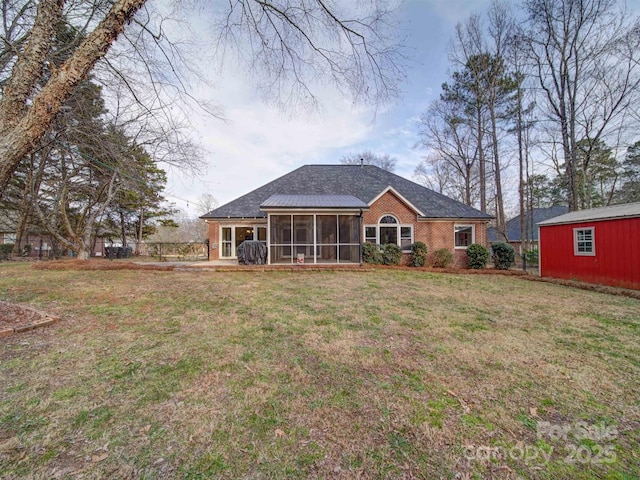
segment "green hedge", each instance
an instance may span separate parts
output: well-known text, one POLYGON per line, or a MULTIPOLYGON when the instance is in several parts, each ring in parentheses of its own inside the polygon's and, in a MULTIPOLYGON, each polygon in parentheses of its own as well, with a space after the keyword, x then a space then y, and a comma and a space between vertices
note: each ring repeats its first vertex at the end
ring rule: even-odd
POLYGON ((11 256, 13 251, 14 245, 13 243, 9 244, 0 244, 0 260, 7 260, 11 256))
POLYGON ((528 265, 538 265, 539 263, 539 253, 537 249, 532 249, 534 250, 525 250, 524 252, 524 256, 528 265))
POLYGON ((388 265, 399 265, 401 261, 402 257, 402 252, 400 247, 396 244, 389 243, 382 246, 382 252, 383 264, 388 265))
POLYGON ((379 245, 371 243, 363 243, 362 246, 362 252, 363 262, 370 264, 383 264, 382 252, 380 250, 379 245))
POLYGON ((434 251, 434 267, 439 268, 446 268, 452 264, 453 260, 453 255, 451 251, 445 248, 442 248, 434 251))
POLYGON ((399 246, 395 244, 389 244, 381 245, 369 243, 363 243, 362 248, 363 262, 370 264, 399 265, 402 258, 402 252, 399 246))
POLYGON ((494 242, 491 246, 495 268, 501 270, 505 270, 509 269, 515 260, 515 252, 514 248, 510 245, 506 243, 500 242, 494 242))
POLYGON ((422 242, 418 241, 411 245, 411 265, 415 267, 421 267, 425 266, 427 257, 428 249, 426 244, 422 242))
POLYGON ((484 269, 490 257, 490 253, 488 249, 482 245, 478 244, 471 244, 467 249, 468 266, 472 269, 484 269))

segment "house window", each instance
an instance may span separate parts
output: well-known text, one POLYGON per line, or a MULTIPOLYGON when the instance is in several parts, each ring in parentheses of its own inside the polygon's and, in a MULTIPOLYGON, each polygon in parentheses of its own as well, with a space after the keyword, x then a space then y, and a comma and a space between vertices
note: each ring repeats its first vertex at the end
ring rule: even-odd
POLYGON ((466 248, 475 242, 475 225, 455 225, 454 230, 455 244, 455 248, 466 248))
POLYGON ((396 244, 401 247, 402 251, 406 252, 410 251, 411 245, 413 242, 413 225, 402 225, 398 222, 397 218, 391 215, 385 215, 380 218, 378 225, 369 225, 365 226, 365 241, 368 243, 374 243, 382 245, 390 243, 396 244))
POLYGON ((578 228, 574 229, 574 255, 579 256, 595 256, 595 246, 594 227, 587 228, 578 228))
POLYGON ((365 242, 367 243, 371 243, 376 244, 377 242, 377 228, 374 226, 366 226, 365 229, 365 242))
POLYGON ((15 244, 15 243, 17 239, 17 234, 15 233, 5 233, 4 236, 4 243, 7 244, 15 244))
POLYGON ((222 227, 221 242, 222 257, 232 257, 233 252, 232 245, 232 227, 222 227))

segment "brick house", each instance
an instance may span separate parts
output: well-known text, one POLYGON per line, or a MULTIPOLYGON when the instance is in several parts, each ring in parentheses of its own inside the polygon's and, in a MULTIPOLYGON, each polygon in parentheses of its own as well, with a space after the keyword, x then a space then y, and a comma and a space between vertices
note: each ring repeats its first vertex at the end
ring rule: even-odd
POLYGON ((379 244, 397 243, 403 251, 403 263, 408 263, 411 243, 423 241, 428 247, 430 259, 435 250, 445 248, 453 252, 455 265, 462 266, 466 263, 466 247, 473 243, 487 244, 486 225, 493 217, 385 170, 369 165, 305 165, 200 217, 209 225, 210 260, 235 259, 237 247, 245 240, 257 240, 267 245, 269 264, 306 263, 360 263, 361 243, 367 242, 379 244))

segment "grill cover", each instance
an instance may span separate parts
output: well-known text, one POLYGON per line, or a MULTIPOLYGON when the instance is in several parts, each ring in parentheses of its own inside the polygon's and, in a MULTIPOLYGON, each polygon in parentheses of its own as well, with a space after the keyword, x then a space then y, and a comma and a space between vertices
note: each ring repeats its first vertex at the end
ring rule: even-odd
POLYGON ((255 240, 245 240, 238 246, 237 253, 238 263, 246 265, 253 265, 266 264, 267 260, 267 249, 263 242, 255 240))

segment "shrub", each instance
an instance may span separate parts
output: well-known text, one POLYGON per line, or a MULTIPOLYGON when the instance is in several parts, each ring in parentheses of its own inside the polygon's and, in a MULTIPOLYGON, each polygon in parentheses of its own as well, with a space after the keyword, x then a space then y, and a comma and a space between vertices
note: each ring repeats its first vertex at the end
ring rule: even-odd
POLYGON ((506 243, 500 242, 494 242, 491 246, 495 268, 501 270, 505 270, 509 269, 515 260, 515 252, 514 248, 510 245, 506 243))
POLYGON ((441 268, 447 268, 453 261, 453 255, 451 251, 445 248, 434 251, 434 267, 441 268))
POLYGON ((10 244, 1 244, 0 247, 0 260, 6 260, 11 256, 14 246, 13 242, 10 244))
POLYGON ((528 265, 538 265, 539 259, 539 253, 537 249, 532 249, 534 250, 524 250, 524 256, 528 265))
POLYGON ((389 243, 382 246, 382 258, 383 264, 388 265, 399 265, 401 261, 402 257, 402 252, 400 247, 396 244, 389 243))
POLYGON ((382 264, 383 262, 382 252, 380 250, 379 245, 370 243, 363 243, 362 248, 363 262, 370 264, 382 264))
POLYGON ((490 254, 488 249, 482 245, 478 244, 473 244, 468 246, 467 251, 468 264, 469 268, 476 269, 484 269, 486 265, 489 260, 490 254))
POLYGON ((426 263, 427 253, 428 251, 427 246, 424 242, 417 241, 411 245, 411 265, 415 267, 423 267, 426 263))

